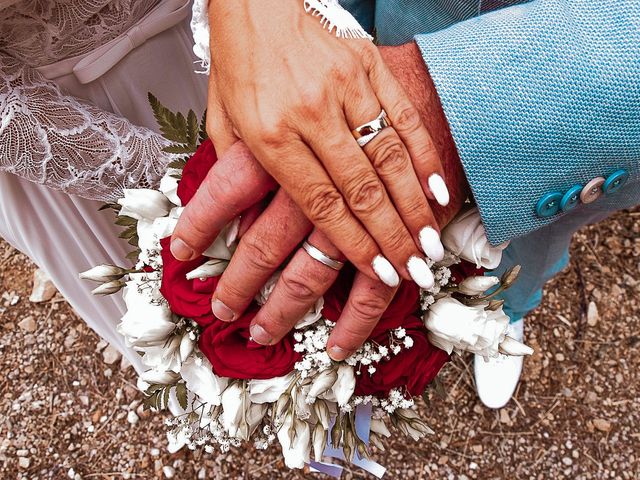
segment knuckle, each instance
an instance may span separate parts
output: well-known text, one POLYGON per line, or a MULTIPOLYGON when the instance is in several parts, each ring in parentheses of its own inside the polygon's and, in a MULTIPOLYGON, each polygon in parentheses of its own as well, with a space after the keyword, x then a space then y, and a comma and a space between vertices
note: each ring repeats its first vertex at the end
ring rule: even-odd
POLYGON ((351 179, 347 181, 344 188, 345 196, 350 207, 357 215, 369 215, 373 214, 381 207, 385 200, 386 196, 386 192, 384 187, 379 178, 373 173, 368 172, 362 175, 354 175, 351 179))
POLYGON ((282 274, 281 279, 282 285, 288 296, 295 299, 300 302, 312 303, 320 296, 310 284, 308 280, 299 275, 294 273, 290 273, 286 270, 282 274))
POLYGON ((258 132, 257 134, 257 138, 264 148, 268 150, 280 151, 289 144, 289 131, 285 119, 280 117, 277 117, 269 121, 260 122, 253 130, 258 132))
POLYGON ((227 212, 238 213, 242 209, 236 194, 237 188, 228 176, 224 175, 215 176, 215 180, 210 173, 201 185, 206 203, 203 207, 207 208, 213 205, 227 212))
POLYGON ((393 136, 388 136, 378 141, 372 148, 372 162, 375 168, 384 174, 393 175, 404 173, 408 164, 408 160, 403 146, 397 137, 393 136))
POLYGON ((393 123, 396 130, 405 133, 411 133, 417 131, 422 125, 422 119, 417 109, 412 105, 404 105, 398 108, 398 113, 394 117, 393 123))
POLYGON ((345 214, 345 208, 343 196, 331 185, 325 183, 320 185, 316 185, 306 189, 307 193, 305 203, 308 209, 310 219, 314 220, 322 224, 338 219, 345 214))
POLYGON ((403 228, 390 229, 390 230, 385 238, 385 249, 394 252, 404 252, 403 257, 409 258, 413 252, 413 242, 408 232, 403 228))
POLYGON ((361 63, 366 67, 364 68, 370 69, 380 61, 380 54, 378 49, 374 43, 368 41, 366 42, 362 42, 358 52, 361 63))
POLYGON ((263 237, 265 236, 251 232, 242 237, 240 244, 242 248, 242 252, 247 262, 259 271, 274 271, 279 265, 278 259, 272 254, 273 246, 263 237))
POLYGON ((383 314, 387 307, 387 300, 378 294, 367 294, 355 295, 351 303, 354 314, 360 321, 368 322, 374 325, 382 314, 383 314))

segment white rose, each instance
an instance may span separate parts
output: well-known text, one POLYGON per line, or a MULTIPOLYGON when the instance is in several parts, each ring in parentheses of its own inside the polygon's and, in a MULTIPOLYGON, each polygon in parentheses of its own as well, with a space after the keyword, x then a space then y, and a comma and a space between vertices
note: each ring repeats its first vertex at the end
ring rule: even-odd
POLYGON ((508 246, 508 242, 495 247, 490 244, 486 237, 486 233, 478 211, 475 207, 459 215, 443 229, 441 238, 444 245, 449 251, 463 259, 476 264, 477 268, 481 267, 489 269, 494 269, 498 267, 502 258, 502 251, 508 246))
POLYGON ((145 365, 154 369, 179 372, 180 368, 179 347, 180 341, 180 337, 174 336, 167 346, 164 342, 158 345, 139 347, 137 348, 144 353, 142 361, 145 365))
POLYGON ((180 373, 182 377, 185 381, 188 389, 193 392, 206 403, 217 405, 221 405, 221 396, 228 383, 228 379, 214 374, 210 362, 205 358, 196 357, 194 354, 186 360, 182 365, 180 373))
POLYGON ((153 220, 142 219, 138 221, 137 225, 138 245, 141 251, 139 256, 139 260, 146 264, 151 263, 151 257, 159 257, 158 253, 161 249, 160 240, 171 235, 176 227, 182 208, 175 208, 170 211, 168 216, 160 217, 153 220))
MULTIPOLYGON (((485 310, 486 304, 474 306, 467 306, 451 297, 445 297, 432 304, 424 318, 426 327, 429 332, 429 339, 432 344, 450 353, 454 352, 459 353, 466 351, 487 357, 497 357, 500 348, 505 339, 510 318, 500 309, 495 311, 485 310)), ((515 352, 515 346, 513 342, 523 346, 522 353, 510 353, 519 355, 533 353, 530 348, 512 339, 507 343, 515 352)))
POLYGON ((120 216, 127 216, 139 220, 145 219, 150 220, 166 216, 169 212, 171 208, 171 203, 165 195, 157 190, 147 189, 124 189, 124 198, 120 198, 118 202, 122 207, 119 213, 120 216))
POLYGON ((233 227, 234 223, 234 222, 226 226, 210 246, 201 254, 206 257, 225 260, 230 260, 233 253, 233 245, 229 245, 227 244, 229 229, 233 227))
POLYGON ((236 437, 244 411, 242 397, 244 395, 244 391, 238 383, 234 383, 226 388, 222 394, 221 399, 221 404, 223 408, 223 411, 221 415, 221 423, 228 434, 232 437, 236 437))
POLYGON ((189 272, 188 272, 186 276, 187 280, 192 280, 202 278, 206 278, 215 277, 221 275, 225 270, 229 264, 228 260, 215 259, 215 258, 206 262, 195 269, 189 272))
POLYGON ((339 406, 343 406, 348 403, 355 389, 356 381, 353 367, 345 363, 341 363, 338 368, 337 378, 332 388, 332 391, 339 406))
POLYGON ((174 330, 176 326, 172 312, 164 303, 152 303, 153 298, 148 289, 141 289, 139 281, 128 281, 123 296, 127 308, 126 312, 117 328, 118 332, 123 335, 128 346, 144 347, 164 343, 168 337, 174 330))
POLYGON ((149 385, 155 384, 162 385, 172 385, 176 383, 179 379, 179 375, 174 372, 170 371, 163 371, 151 369, 144 372, 140 375, 140 379, 144 382, 149 385))
POLYGON ((283 424, 279 430, 277 435, 282 448, 286 466, 290 468, 302 469, 309 462, 311 445, 310 438, 311 433, 309 424, 289 414, 285 416, 283 424), (296 430, 292 443, 289 432, 292 427, 296 430))
POLYGON ((252 402, 259 404, 276 402, 281 395, 288 389, 296 375, 293 372, 285 376, 277 377, 266 379, 258 379, 250 380, 248 384, 249 392, 249 397, 252 402))
POLYGON ((463 295, 474 296, 482 294, 499 283, 500 279, 494 276, 472 276, 464 279, 459 285, 458 289, 463 295))
POLYGON ((159 189, 174 205, 178 206, 182 206, 181 201, 177 194, 178 180, 175 176, 181 174, 182 170, 179 169, 169 168, 160 182, 159 189))

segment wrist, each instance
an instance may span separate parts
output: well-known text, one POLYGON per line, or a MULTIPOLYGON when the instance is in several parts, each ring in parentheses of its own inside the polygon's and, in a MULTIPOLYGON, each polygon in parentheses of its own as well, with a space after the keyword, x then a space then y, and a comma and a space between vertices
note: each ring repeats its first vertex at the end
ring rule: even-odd
POLYGON ((433 140, 443 165, 445 173, 445 179, 451 194, 451 200, 448 207, 442 208, 437 205, 432 206, 441 226, 449 222, 461 207, 469 195, 470 191, 448 123, 434 84, 416 42, 411 42, 397 47, 380 47, 380 53, 388 66, 405 90, 409 98, 421 114, 423 121, 433 140))

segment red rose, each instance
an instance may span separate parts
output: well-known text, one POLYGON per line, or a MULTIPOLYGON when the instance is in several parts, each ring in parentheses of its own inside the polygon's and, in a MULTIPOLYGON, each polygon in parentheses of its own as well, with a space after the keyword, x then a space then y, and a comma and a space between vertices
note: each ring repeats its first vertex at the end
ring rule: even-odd
POLYGON ((210 169, 216 163, 217 158, 214 146, 210 139, 206 139, 199 147, 192 157, 188 160, 186 165, 183 170, 181 179, 178 184, 177 190, 177 194, 181 201, 183 206, 189 202, 196 192, 200 185, 206 177, 210 169))
POLYGON ((220 277, 214 278, 187 280, 185 275, 207 261, 205 257, 200 257, 191 261, 182 262, 174 258, 170 250, 170 236, 160 240, 163 265, 162 281, 160 291, 167 300, 172 311, 177 314, 194 320, 201 326, 207 326, 215 319, 211 309, 211 298, 220 277))
MULTIPOLYGON (((376 370, 373 375, 369 374, 366 367, 361 369, 361 373, 357 376, 355 394, 364 396, 371 395, 378 397, 386 397, 393 388, 403 388, 411 396, 420 396, 442 367, 449 359, 449 355, 429 343, 426 330, 422 322, 418 318, 408 317, 401 323, 407 334, 413 341, 413 346, 407 350, 404 346, 398 355, 390 354, 389 359, 384 359, 378 363, 374 364, 376 370)), ((389 336, 388 331, 384 331, 372 339, 381 345, 389 345, 389 336)))
POLYGON ((459 263, 449 267, 451 271, 453 281, 458 284, 463 280, 469 277, 474 276, 483 276, 486 270, 482 268, 477 268, 475 264, 464 260, 459 263))
POLYGON ((203 331, 199 340, 200 350, 204 353, 211 363, 213 372, 220 376, 239 379, 266 379, 285 375, 292 371, 296 362, 300 360, 301 355, 293 350, 294 341, 291 333, 275 345, 263 346, 250 340, 249 326, 258 309, 255 305, 246 312, 243 316, 234 322, 228 323, 216 320, 203 331))

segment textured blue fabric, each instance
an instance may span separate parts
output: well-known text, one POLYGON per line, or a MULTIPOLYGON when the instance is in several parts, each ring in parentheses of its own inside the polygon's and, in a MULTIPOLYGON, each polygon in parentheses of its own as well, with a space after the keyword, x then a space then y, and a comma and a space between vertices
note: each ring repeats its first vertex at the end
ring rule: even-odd
POLYGON ((494 244, 523 235, 568 215, 575 215, 586 206, 581 205, 567 213, 545 218, 536 215, 535 205, 544 194, 553 191, 565 192, 576 183, 583 185, 596 176, 606 177, 622 167, 630 173, 629 181, 618 193, 597 200, 611 212, 625 204, 640 203, 640 1, 536 0, 457 23, 446 29, 416 37, 439 94, 470 184, 490 240, 494 244))
POLYGON ((523 265, 523 274, 514 287, 504 294, 505 310, 515 322, 540 303, 543 285, 568 263, 568 246, 575 231, 584 225, 605 219, 611 212, 640 204, 640 1, 535 0, 531 2, 492 0, 377 0, 374 10, 370 0, 349 0, 342 4, 358 5, 357 15, 368 25, 374 20, 378 42, 390 45, 410 41, 415 35, 439 94, 490 239, 494 244, 516 237, 505 252, 498 274, 516 264, 523 265), (541 195, 556 190, 564 192, 597 176, 607 177, 622 168, 631 174, 624 187, 588 205, 579 205, 563 214, 546 219, 536 217, 534 208, 541 195))

